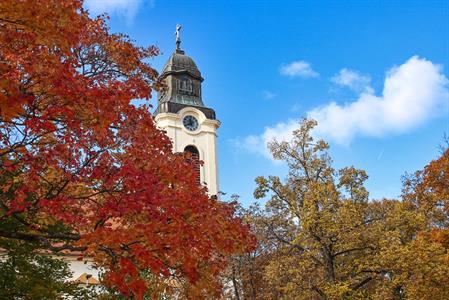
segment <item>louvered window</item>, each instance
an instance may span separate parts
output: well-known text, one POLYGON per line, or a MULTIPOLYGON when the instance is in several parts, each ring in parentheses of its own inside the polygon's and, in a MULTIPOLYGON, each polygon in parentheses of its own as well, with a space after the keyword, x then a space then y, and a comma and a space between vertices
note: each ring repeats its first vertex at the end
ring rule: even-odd
POLYGON ((189 145, 184 150, 184 152, 187 152, 191 154, 191 157, 188 159, 190 160, 194 161, 193 162, 194 167, 197 174, 197 183, 199 184, 201 183, 200 178, 200 163, 199 152, 197 148, 195 146, 189 145))

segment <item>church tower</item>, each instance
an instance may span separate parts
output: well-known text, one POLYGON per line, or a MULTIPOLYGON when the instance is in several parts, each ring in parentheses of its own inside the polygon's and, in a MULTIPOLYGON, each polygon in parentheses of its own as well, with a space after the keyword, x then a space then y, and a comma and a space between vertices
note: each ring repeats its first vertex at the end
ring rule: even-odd
POLYGON ((217 163, 217 152, 216 148, 217 130, 221 124, 216 118, 215 111, 205 106, 202 99, 201 86, 203 79, 193 59, 186 55, 181 48, 180 32, 181 26, 177 24, 176 31, 176 48, 174 52, 167 61, 161 73, 161 78, 166 86, 165 90, 158 92, 158 105, 155 115, 155 119, 157 126, 165 131, 172 141, 174 152, 190 152, 193 158, 203 161, 203 165, 198 167, 198 182, 207 187, 210 195, 217 195, 219 190, 218 184, 217 163))

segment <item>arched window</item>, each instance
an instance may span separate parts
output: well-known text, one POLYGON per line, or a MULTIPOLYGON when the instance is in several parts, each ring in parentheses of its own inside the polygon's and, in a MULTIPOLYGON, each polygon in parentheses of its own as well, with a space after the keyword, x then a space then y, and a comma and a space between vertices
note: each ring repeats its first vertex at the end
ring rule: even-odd
POLYGON ((191 79, 186 78, 182 78, 179 83, 179 92, 185 94, 193 94, 193 83, 191 79))
POLYGON ((197 174, 197 183, 199 184, 201 183, 200 178, 200 163, 199 152, 198 150, 195 146, 191 145, 190 145, 185 147, 184 152, 186 152, 190 153, 191 157, 191 158, 188 159, 193 161, 193 163, 194 167, 197 174))

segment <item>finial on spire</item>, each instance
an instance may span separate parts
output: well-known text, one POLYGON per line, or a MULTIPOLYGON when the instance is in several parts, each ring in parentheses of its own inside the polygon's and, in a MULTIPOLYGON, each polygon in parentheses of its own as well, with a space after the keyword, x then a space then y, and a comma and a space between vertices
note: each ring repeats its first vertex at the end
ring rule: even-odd
POLYGON ((176 27, 175 36, 176 34, 176 49, 179 50, 180 50, 180 46, 181 42, 180 32, 181 28, 182 28, 180 24, 177 24, 176 27))

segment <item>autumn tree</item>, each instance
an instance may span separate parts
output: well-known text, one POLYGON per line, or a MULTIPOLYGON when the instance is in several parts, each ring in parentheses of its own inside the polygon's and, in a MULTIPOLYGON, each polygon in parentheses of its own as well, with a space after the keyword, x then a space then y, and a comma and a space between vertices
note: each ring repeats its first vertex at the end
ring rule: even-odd
POLYGON ((328 143, 314 139, 311 133, 316 124, 314 120, 302 120, 299 129, 293 132, 293 139, 289 142, 272 141, 269 146, 274 158, 285 162, 290 170, 285 181, 276 176, 258 177, 256 181, 258 186, 254 193, 256 198, 269 197, 264 211, 257 221, 265 224, 267 241, 278 245, 271 248, 273 257, 264 268, 264 282, 279 294, 275 297, 260 295, 258 299, 424 299, 426 294, 432 295, 431 299, 446 299, 448 294, 447 282, 449 267, 444 261, 444 249, 419 234, 427 226, 427 216, 408 201, 391 200, 369 201, 367 189, 363 186, 368 174, 351 166, 335 170, 328 152, 328 143))
POLYGON ((448 269, 449 253, 449 144, 442 149, 440 157, 432 161, 422 169, 415 172, 404 177, 404 183, 403 196, 404 202, 415 210, 423 218, 423 225, 417 235, 416 239, 412 243, 410 251, 413 255, 413 262, 406 265, 406 272, 404 272, 404 281, 411 281, 416 284, 410 285, 410 289, 416 299, 426 297, 434 299, 447 299, 449 296, 449 273, 448 269))
POLYGON ((273 299, 280 299, 280 294, 277 290, 272 288, 271 284, 265 276, 265 269, 271 261, 276 261, 279 253, 279 244, 268 238, 268 229, 265 222, 263 222, 264 218, 263 212, 259 205, 255 204, 247 208, 239 207, 238 212, 242 219, 251 226, 251 231, 257 239, 257 245, 251 251, 229 257, 229 262, 227 270, 223 275, 223 281, 228 283, 225 290, 225 295, 226 299, 240 300, 273 299))
POLYGON ((253 242, 248 230, 234 214, 234 204, 226 204, 208 197, 206 189, 197 185, 195 169, 182 155, 174 155, 168 138, 155 127, 148 100, 153 89, 160 89, 157 72, 148 64, 148 59, 159 53, 156 47, 138 48, 125 35, 109 33, 104 15, 92 20, 83 8, 81 0, 7 0, 0 3, 0 239, 33 243, 44 251, 77 251, 90 258, 105 271, 104 284, 131 298, 141 299, 149 291, 152 296, 176 294, 180 297, 197 298, 219 295, 221 286, 219 275, 225 266, 226 256, 246 251, 253 242), (134 99, 145 99, 145 105, 135 106, 130 102, 134 99), (5 226, 13 221, 15 226, 5 226))
POLYGON ((269 146, 274 158, 284 160, 290 169, 285 184, 276 176, 256 178, 258 186, 254 194, 256 198, 265 197, 269 191, 272 195, 266 206, 266 222, 270 236, 281 243, 281 254, 277 262, 272 262, 267 268, 267 275, 283 293, 286 299, 294 296, 299 299, 326 299, 332 297, 336 299, 350 292, 357 293, 368 281, 369 276, 365 276, 355 265, 345 265, 343 261, 353 261, 355 257, 363 257, 372 251, 371 242, 363 238, 363 231, 371 221, 364 215, 368 194, 362 184, 367 177, 365 172, 351 168, 346 168, 336 171, 331 167, 331 161, 327 152, 328 144, 321 140, 315 142, 310 133, 316 122, 304 119, 300 128, 294 132, 294 139, 290 142, 273 141, 269 146))
POLYGON ((423 170, 419 170, 414 173, 404 177, 404 196, 405 200, 411 203, 421 211, 426 214, 428 222, 427 229, 441 229, 435 234, 446 235, 446 231, 449 226, 449 145, 443 149, 440 157, 430 162, 423 170))

